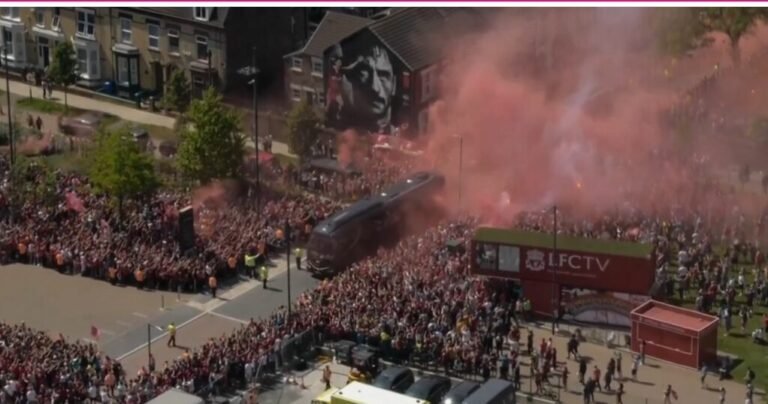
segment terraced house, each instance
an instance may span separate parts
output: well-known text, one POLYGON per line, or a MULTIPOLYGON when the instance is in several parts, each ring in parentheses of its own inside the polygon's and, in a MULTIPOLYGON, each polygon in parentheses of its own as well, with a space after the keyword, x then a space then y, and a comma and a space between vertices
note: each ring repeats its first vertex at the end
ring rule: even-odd
POLYGON ((28 67, 47 68, 51 62, 55 45, 68 40, 74 46, 78 63, 79 86, 128 98, 140 91, 147 93, 161 93, 173 70, 184 70, 196 91, 212 85, 226 91, 246 84, 250 78, 241 76, 237 73, 250 64, 255 53, 263 82, 270 83, 276 80, 277 87, 282 89, 282 56, 306 41, 305 11, 297 8, 235 8, 224 7, 128 8, 50 7, 20 8, 6 7, 0 9, 0 25, 10 68, 18 70, 28 67))

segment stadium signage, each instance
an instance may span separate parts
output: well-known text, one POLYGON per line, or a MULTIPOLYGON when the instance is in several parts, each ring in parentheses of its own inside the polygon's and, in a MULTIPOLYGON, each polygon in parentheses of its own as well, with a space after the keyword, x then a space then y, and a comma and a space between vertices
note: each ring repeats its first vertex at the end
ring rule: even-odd
POLYGON ((611 262, 610 258, 602 258, 598 257, 565 252, 560 252, 556 253, 552 251, 545 252, 536 249, 526 250, 526 256, 525 265, 527 269, 533 272, 543 271, 547 268, 564 268, 576 271, 596 271, 605 272, 611 262))

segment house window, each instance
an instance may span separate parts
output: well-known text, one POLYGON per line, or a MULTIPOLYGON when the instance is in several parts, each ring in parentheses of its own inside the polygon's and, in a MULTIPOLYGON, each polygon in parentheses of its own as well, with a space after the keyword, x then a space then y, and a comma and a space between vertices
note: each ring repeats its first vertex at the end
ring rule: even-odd
POLYGON ((292 65, 291 65, 293 70, 300 72, 302 71, 303 63, 303 62, 302 58, 298 57, 293 57, 292 60, 292 65))
POLYGON ((77 35, 83 36, 91 38, 94 36, 95 28, 95 15, 94 11, 90 10, 77 10, 77 35))
POLYGON ((307 101, 309 105, 315 105, 317 101, 316 94, 315 90, 311 88, 306 88, 305 86, 304 90, 305 94, 305 98, 307 101))
MULTIPOLYGON (((148 24, 148 47, 151 49, 159 49, 160 45, 160 26, 156 24, 148 24)), ((178 36, 176 38, 178 41, 178 36)))
POLYGON ((194 7, 194 15, 195 19, 207 21, 208 19, 208 9, 205 7, 194 7))
POLYGON ((317 92, 317 98, 316 96, 317 106, 319 107, 323 107, 324 105, 325 99, 325 95, 324 90, 320 89, 318 89, 317 92))
POLYGON ((35 25, 40 27, 44 27, 45 25, 45 18, 43 10, 38 8, 36 9, 35 10, 35 25))
POLYGON ((54 31, 59 31, 60 29, 60 17, 59 15, 55 15, 52 17, 52 21, 51 26, 54 31))
POLYGON ((4 8, 0 8, 0 16, 7 19, 19 20, 20 18, 20 8, 16 7, 2 7, 4 8))
POLYGON ((7 55, 12 56, 14 52, 13 39, 13 32, 9 30, 5 29, 3 31, 3 45, 6 50, 7 50, 7 55))
POLYGON ((209 52, 208 45, 208 38, 204 36, 196 36, 197 52, 197 59, 200 60, 207 61, 209 56, 208 53, 209 52))
POLYGON ((432 98, 435 94, 436 76, 435 72, 436 72, 435 68, 431 68, 424 71, 421 76, 422 80, 422 95, 421 100, 426 101, 432 98))
POLYGON ((323 66, 322 59, 317 58, 313 58, 312 61, 312 74, 322 76, 323 74, 323 66))
POLYGON ((77 51, 78 73, 81 75, 87 75, 88 63, 88 51, 82 48, 78 48, 77 51))
POLYGON ((302 94, 301 87, 291 84, 290 89, 291 87, 291 100, 296 102, 300 102, 302 94))
POLYGON ((78 73, 82 78, 91 80, 99 78, 99 55, 98 48, 89 49, 84 47, 78 47, 76 50, 78 73))
POLYGON ((179 30, 170 28, 167 30, 169 53, 179 54, 179 30))
POLYGON ((132 20, 125 18, 120 19, 120 30, 121 42, 129 44, 132 43, 132 20))
POLYGON ((121 85, 125 86, 129 86, 129 63, 128 58, 124 57, 120 57, 118 60, 118 81, 121 85))

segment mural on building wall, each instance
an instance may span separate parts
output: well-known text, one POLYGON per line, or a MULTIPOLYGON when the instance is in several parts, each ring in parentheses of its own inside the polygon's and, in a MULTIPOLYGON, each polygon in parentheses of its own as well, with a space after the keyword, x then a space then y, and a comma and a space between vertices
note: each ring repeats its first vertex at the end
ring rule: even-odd
POLYGON ((391 134, 398 123, 403 89, 398 80, 401 76, 402 69, 399 62, 391 52, 377 41, 363 35, 355 37, 346 43, 337 44, 327 51, 325 58, 326 74, 326 96, 325 105, 326 119, 329 125, 337 129, 355 128, 365 132, 391 134))

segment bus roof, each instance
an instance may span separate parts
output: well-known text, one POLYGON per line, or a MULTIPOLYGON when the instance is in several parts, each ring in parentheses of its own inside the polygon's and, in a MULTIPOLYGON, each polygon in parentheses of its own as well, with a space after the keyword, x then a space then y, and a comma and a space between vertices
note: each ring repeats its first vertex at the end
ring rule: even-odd
MULTIPOLYGON (((640 258, 649 258, 653 250, 653 246, 648 244, 610 240, 594 239, 557 235, 557 248, 569 251, 640 258)), ((474 237, 475 241, 549 249, 554 249, 554 241, 552 233, 545 233, 485 227, 481 227, 476 232, 474 237)))
POLYGON ((333 394, 332 399, 332 403, 367 404, 429 404, 425 401, 417 399, 391 391, 358 382, 352 382, 333 394))

